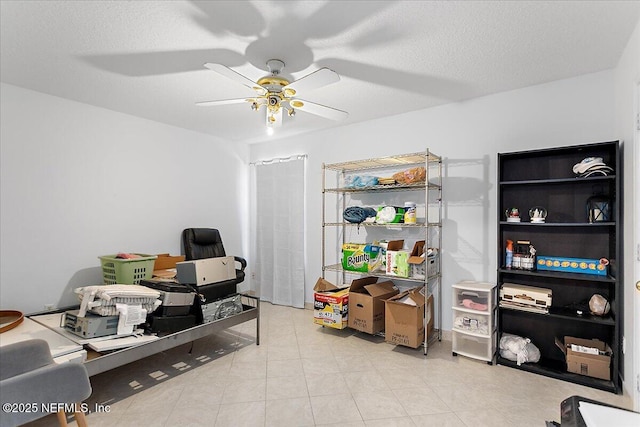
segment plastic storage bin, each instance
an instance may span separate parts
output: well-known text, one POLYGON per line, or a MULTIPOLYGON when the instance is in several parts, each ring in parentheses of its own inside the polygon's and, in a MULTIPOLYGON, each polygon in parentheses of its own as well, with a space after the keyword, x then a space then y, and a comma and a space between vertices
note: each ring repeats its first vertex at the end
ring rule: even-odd
POLYGON ((452 352, 454 356, 461 355, 485 361, 492 365, 495 352, 497 327, 496 326, 496 284, 471 281, 462 281, 452 286, 453 296, 453 304, 452 308, 453 318, 452 341, 452 352))
POLYGON ((129 259, 124 259, 116 258, 116 255, 100 256, 101 264, 103 275, 103 280, 105 284, 139 284, 140 280, 151 279, 155 261, 157 257, 156 255, 137 254, 141 258, 129 259))
POLYGON ((455 330, 452 333, 452 346, 456 349, 455 353, 472 358, 486 361, 491 365, 494 356, 494 352, 497 337, 495 331, 490 337, 483 337, 462 333, 455 330))
POLYGON ((492 298, 495 285, 469 281, 463 281, 454 285, 454 299, 453 297, 454 308, 466 308, 474 311, 489 312, 492 310, 496 300, 492 298))
POLYGON ((474 334, 485 336, 489 336, 489 334, 493 332, 493 324, 491 316, 484 314, 476 314, 454 310, 454 318, 453 329, 459 331, 474 334))

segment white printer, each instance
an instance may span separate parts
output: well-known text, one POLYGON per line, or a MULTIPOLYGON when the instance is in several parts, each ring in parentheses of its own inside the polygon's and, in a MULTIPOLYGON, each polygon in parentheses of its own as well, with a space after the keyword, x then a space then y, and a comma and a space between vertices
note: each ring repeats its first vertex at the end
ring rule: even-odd
POLYGON ((235 264, 235 260, 233 256, 227 256, 179 262, 176 264, 177 274, 177 278, 180 283, 199 286, 231 280, 235 280, 236 276, 235 264))

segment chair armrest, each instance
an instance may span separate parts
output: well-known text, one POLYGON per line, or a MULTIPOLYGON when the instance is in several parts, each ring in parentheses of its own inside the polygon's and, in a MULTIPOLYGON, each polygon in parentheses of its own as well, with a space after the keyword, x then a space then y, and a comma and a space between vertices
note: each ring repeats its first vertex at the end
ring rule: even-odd
POLYGON ((243 258, 238 256, 234 256, 234 260, 237 262, 239 262, 241 266, 240 271, 244 271, 247 265, 247 261, 243 258))

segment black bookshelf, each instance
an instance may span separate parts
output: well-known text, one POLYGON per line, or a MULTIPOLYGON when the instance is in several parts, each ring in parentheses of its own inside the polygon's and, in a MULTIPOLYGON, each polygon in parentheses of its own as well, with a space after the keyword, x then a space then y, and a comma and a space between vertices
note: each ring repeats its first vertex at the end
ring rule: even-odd
POLYGON ((615 393, 621 393, 623 368, 622 363, 623 286, 622 281, 622 165, 619 141, 498 154, 497 284, 510 283, 552 289, 552 303, 548 313, 537 313, 498 307, 498 328, 499 336, 505 333, 526 337, 541 350, 540 362, 520 364, 500 357, 496 360, 502 365, 615 393), (569 258, 606 259, 610 262, 606 275, 600 275, 541 270, 520 270, 505 268, 506 241, 530 241, 538 255, 569 258), (613 351, 610 368, 611 381, 567 372, 564 353, 556 346, 555 340, 565 336, 589 339, 596 338, 608 344, 613 351), (601 157, 606 165, 612 167, 614 172, 604 176, 577 177, 572 167, 587 157, 601 157), (595 195, 609 198, 611 209, 607 220, 590 223, 586 200, 595 195), (611 304, 610 314, 604 316, 592 315, 588 310, 588 300, 594 293, 604 296, 611 304), (548 212, 544 223, 532 223, 527 212, 535 206, 543 206, 548 212), (520 212, 521 222, 507 222, 505 211, 516 206, 520 212))

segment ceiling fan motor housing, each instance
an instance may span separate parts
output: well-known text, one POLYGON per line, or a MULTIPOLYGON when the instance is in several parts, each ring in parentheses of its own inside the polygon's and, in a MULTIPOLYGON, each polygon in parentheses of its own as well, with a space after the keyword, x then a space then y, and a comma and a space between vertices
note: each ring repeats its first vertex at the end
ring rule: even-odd
POLYGON ((279 75, 282 70, 285 66, 285 64, 283 61, 276 59, 269 59, 266 64, 270 72, 274 75, 279 75))

